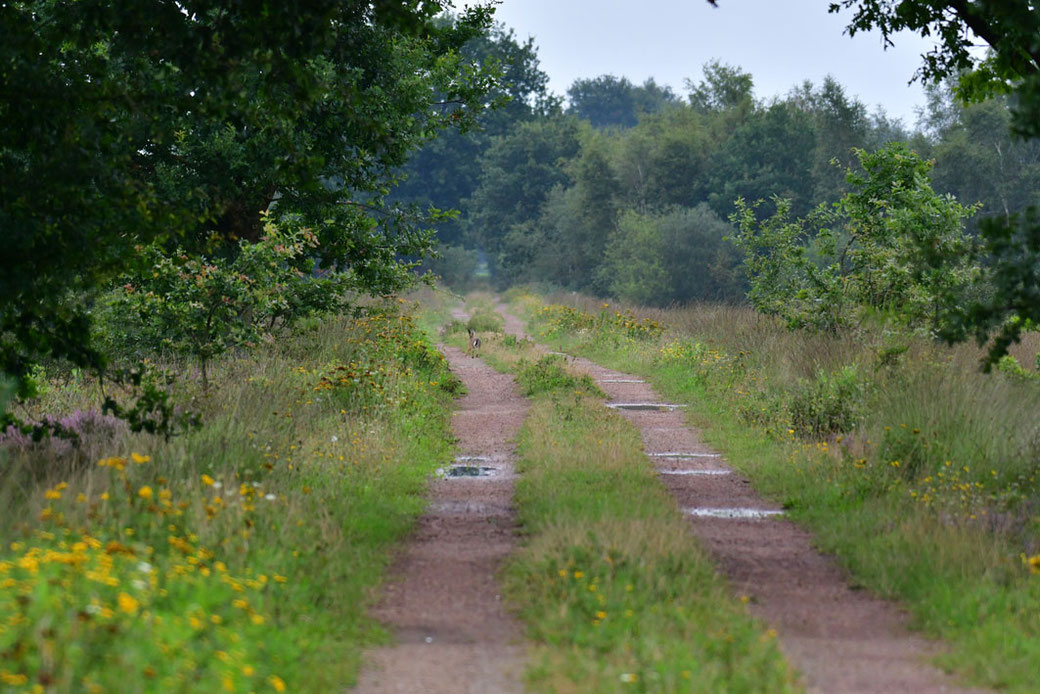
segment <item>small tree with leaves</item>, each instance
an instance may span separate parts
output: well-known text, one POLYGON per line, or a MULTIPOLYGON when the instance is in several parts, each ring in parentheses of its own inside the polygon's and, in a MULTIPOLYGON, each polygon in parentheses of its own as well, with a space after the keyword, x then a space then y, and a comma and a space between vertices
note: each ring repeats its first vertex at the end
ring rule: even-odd
POLYGON ((952 196, 936 194, 929 183, 930 165, 902 143, 893 143, 873 153, 855 149, 861 170, 848 170, 845 178, 852 189, 833 205, 822 205, 802 219, 790 220, 790 201, 775 198, 776 212, 764 221, 757 220, 756 209, 762 201, 749 205, 740 199, 732 219, 739 227, 732 239, 745 254, 744 264, 751 284, 749 296, 758 310, 782 317, 790 326, 832 331, 861 323, 868 316, 880 314, 910 328, 937 331, 948 319, 951 306, 968 291, 977 272, 975 246, 963 229, 963 221, 977 209, 961 205, 952 196))
POLYGON ((208 366, 212 359, 234 348, 252 346, 269 336, 274 328, 314 309, 330 308, 340 294, 344 276, 314 277, 303 270, 309 266, 308 255, 313 254, 318 244, 313 232, 287 224, 284 230, 267 218, 264 238, 257 242, 241 241, 233 258, 194 255, 179 251, 167 253, 158 244, 141 248, 140 272, 127 276, 114 298, 115 323, 128 333, 122 338, 127 342, 139 342, 198 360, 204 387, 208 387, 208 366))

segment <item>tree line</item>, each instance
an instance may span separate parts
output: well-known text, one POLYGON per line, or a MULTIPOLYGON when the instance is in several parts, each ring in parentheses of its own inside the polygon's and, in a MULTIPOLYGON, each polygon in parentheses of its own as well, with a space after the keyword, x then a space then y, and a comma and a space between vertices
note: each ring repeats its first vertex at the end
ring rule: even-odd
MULTIPOLYGON (((497 287, 530 281, 653 305, 699 300, 744 301, 754 281, 746 261, 768 249, 739 243, 740 223, 747 225, 747 206, 762 200, 754 209, 763 222, 780 209, 794 221, 857 194, 856 177, 865 175, 864 156, 889 148, 889 157, 911 156, 912 177, 923 179, 932 202, 951 196, 965 209, 954 224, 966 237, 948 245, 963 257, 945 259, 946 267, 969 265, 960 274, 968 284, 947 300, 993 299, 995 248, 979 237, 986 225, 1014 223, 1040 202, 1040 142, 1015 133, 1017 96, 998 92, 971 103, 959 97, 960 84, 954 76, 927 85, 927 103, 913 129, 879 109, 872 112, 833 78, 796 85, 785 95, 764 100, 755 96, 753 75, 714 60, 679 95, 651 79, 640 85, 610 74, 574 82, 564 99, 548 93, 531 41, 520 43, 512 32, 499 25, 479 50, 503 57, 524 80, 516 82, 509 114, 499 113, 477 134, 457 134, 437 142, 435 152, 423 151, 407 165, 402 198, 462 209, 462 216, 439 230, 442 257, 429 266, 452 282, 465 283, 483 258, 497 287), (890 149, 895 142, 906 145, 903 155, 890 149)), ((797 239, 815 267, 826 268, 815 234, 797 239)), ((948 336, 961 338, 971 329, 966 315, 946 325, 948 336)), ((1027 274, 1033 262, 1026 245, 1014 260, 1027 274)), ((845 240, 855 236, 843 220, 845 240)), ((927 269, 904 267, 913 276, 927 269)), ((998 322, 1008 317, 995 305, 998 322)), ((895 236, 911 231, 891 228, 895 236)))

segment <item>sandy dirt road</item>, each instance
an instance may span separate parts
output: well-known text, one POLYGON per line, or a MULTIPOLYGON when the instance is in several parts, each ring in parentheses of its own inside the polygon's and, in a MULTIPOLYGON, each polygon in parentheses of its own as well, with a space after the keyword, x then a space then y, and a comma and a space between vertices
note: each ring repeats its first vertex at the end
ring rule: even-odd
POLYGON ((391 578, 374 615, 394 633, 395 644, 368 652, 356 692, 367 694, 480 694, 521 692, 524 661, 521 626, 504 608, 496 573, 515 547, 517 538, 512 502, 515 477, 513 462, 514 440, 528 408, 528 401, 517 392, 511 376, 497 373, 481 361, 451 347, 442 347, 454 373, 464 382, 468 393, 459 401, 452 422, 464 466, 493 468, 492 476, 437 479, 431 484, 428 507, 411 539, 391 569, 391 578))
MULTIPOLYGON (((927 661, 938 652, 939 646, 908 631, 906 615, 895 605, 852 587, 835 560, 814 550, 811 535, 780 515, 781 509, 756 494, 749 481, 727 465, 723 457, 702 442, 697 430, 689 425, 681 408, 617 409, 640 430, 647 454, 680 507, 688 514, 691 530, 711 554, 737 595, 748 597, 751 612, 777 630, 782 651, 803 676, 808 691, 826 693, 915 694, 978 691, 958 688, 952 679, 927 661)), ((572 367, 591 376, 614 404, 665 403, 650 385, 633 375, 608 369, 586 359, 569 357, 572 367)), ((526 337, 523 323, 501 305, 497 308, 506 318, 506 332, 526 337)))

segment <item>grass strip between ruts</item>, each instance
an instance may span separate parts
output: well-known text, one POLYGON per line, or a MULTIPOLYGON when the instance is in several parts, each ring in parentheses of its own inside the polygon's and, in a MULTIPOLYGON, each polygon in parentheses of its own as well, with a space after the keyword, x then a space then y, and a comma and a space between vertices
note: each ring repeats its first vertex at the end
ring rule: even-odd
POLYGON ((526 541, 505 572, 506 594, 525 624, 532 647, 527 683, 535 691, 582 692, 668 691, 697 692, 798 692, 796 678, 779 651, 775 633, 753 619, 718 574, 645 456, 637 430, 619 415, 604 407, 592 382, 567 372, 560 357, 538 356, 531 343, 506 336, 485 335, 484 356, 497 368, 514 372, 523 391, 535 399, 519 438, 518 482, 515 502, 526 541))
MULTIPOLYGON (((810 529, 820 549, 834 554, 858 583, 882 596, 901 601, 911 612, 913 625, 929 636, 942 638, 950 647, 938 663, 975 684, 1017 692, 1036 692, 1036 665, 1040 660, 1040 577, 1026 572, 1015 550, 998 536, 965 523, 954 523, 912 501, 906 493, 857 492, 859 470, 837 458, 824 442, 817 445, 779 440, 741 419, 724 382, 713 388, 687 366, 661 359, 665 339, 629 339, 608 327, 605 335, 593 330, 554 330, 546 336, 554 347, 648 379, 663 396, 688 405, 687 416, 702 430, 705 441, 723 453, 732 465, 751 478, 757 490, 787 507, 790 518, 810 529)), ((535 316, 529 297, 526 315, 535 316)))

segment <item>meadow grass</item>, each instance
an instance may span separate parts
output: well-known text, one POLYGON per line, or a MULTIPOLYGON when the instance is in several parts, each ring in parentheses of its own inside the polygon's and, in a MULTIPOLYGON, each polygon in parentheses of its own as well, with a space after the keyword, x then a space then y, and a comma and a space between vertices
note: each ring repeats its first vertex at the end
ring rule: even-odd
POLYGON ((535 400, 520 434, 516 507, 524 538, 523 547, 504 571, 506 595, 526 625, 532 651, 527 672, 528 686, 535 691, 574 692, 778 692, 800 689, 778 650, 774 633, 753 619, 716 573, 712 562, 693 537, 673 498, 659 481, 643 450, 638 431, 619 415, 601 405, 602 392, 588 376, 574 373, 562 357, 540 354, 531 341, 491 335, 482 356, 496 368, 516 374, 521 389, 535 400))
POLYGON ((857 583, 907 606, 917 628, 950 644, 939 664, 974 683, 1014 691, 1035 691, 1036 663, 1040 662, 1040 493, 1037 483, 1040 387, 1031 376, 1009 373, 979 374, 978 351, 968 347, 948 350, 927 342, 884 334, 837 338, 790 333, 772 321, 735 307, 706 307, 627 313, 587 300, 582 306, 537 307, 527 298, 527 315, 552 345, 648 378, 665 397, 688 404, 691 421, 762 493, 787 507, 792 518, 812 530, 818 547, 837 556, 857 583), (661 333, 633 337, 623 325, 636 320, 658 325, 661 333))
MULTIPOLYGON (((325 317, 273 344, 214 365, 207 392, 188 382, 178 394, 178 401, 202 412, 203 428, 169 440, 120 430, 68 452, 46 444, 2 448, 4 517, 0 558, 0 688, 12 691, 305 691, 324 692, 343 688, 356 680, 362 646, 383 641, 386 635, 365 615, 394 545, 408 532, 421 510, 428 474, 451 457, 449 403, 458 383, 418 329, 395 305, 372 307, 360 318, 325 317)), ((58 414, 90 404, 87 385, 54 383, 33 410, 58 414)))

